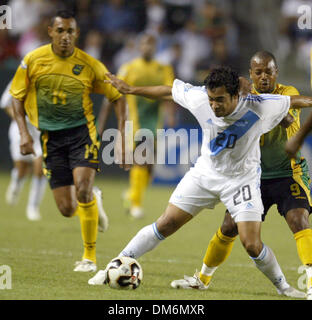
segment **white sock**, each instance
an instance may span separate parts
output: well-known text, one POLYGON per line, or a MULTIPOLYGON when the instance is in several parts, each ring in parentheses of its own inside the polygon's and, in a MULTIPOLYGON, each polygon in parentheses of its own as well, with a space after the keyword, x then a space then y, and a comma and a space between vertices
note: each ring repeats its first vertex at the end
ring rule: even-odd
POLYGON ((165 239, 157 230, 156 222, 151 225, 145 226, 137 233, 119 255, 120 256, 128 256, 134 258, 138 258, 147 252, 155 248, 161 241, 165 239))
POLYGON ((277 289, 282 291, 290 287, 290 286, 287 282, 285 277, 282 271, 272 250, 264 244, 263 243, 263 248, 261 252, 258 257, 255 258, 251 257, 253 260, 256 266, 265 276, 269 278, 269 279, 274 285, 277 289))
POLYGON ((204 262, 201 269, 201 274, 208 276, 212 276, 215 271, 217 270, 218 266, 212 267, 208 267, 204 262))
POLYGON ((38 208, 39 207, 41 202, 46 188, 47 180, 45 176, 43 176, 39 178, 37 176, 33 176, 31 184, 31 188, 29 194, 28 203, 28 207, 34 207, 38 208))
POLYGON ((312 290, 312 266, 308 266, 306 267, 307 281, 307 288, 308 290, 312 290))
POLYGON ((12 193, 17 197, 18 197, 23 187, 25 181, 25 177, 21 178, 18 178, 18 170, 15 168, 14 167, 11 171, 11 177, 10 184, 8 188, 10 189, 11 193, 12 193))

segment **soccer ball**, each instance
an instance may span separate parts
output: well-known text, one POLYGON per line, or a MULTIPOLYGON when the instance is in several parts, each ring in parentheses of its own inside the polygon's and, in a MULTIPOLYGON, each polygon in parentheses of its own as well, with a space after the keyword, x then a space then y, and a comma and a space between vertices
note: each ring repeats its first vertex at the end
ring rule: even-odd
POLYGON ((136 289, 140 284, 143 278, 143 272, 141 267, 139 263, 135 259, 128 257, 116 257, 110 261, 106 268, 107 276, 105 282, 107 284, 112 288, 117 289, 136 289))

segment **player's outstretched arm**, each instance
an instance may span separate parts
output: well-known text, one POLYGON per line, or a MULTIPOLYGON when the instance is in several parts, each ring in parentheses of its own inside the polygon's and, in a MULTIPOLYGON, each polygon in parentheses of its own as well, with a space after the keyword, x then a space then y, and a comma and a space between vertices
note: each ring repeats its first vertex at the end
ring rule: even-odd
POLYGON ((296 95, 292 95, 294 96, 290 96, 290 108, 305 108, 312 107, 312 97, 308 96, 296 95))
POLYGON ((27 127, 25 115, 24 104, 23 102, 13 97, 13 99, 12 97, 14 117, 18 126, 21 139, 20 140, 20 151, 22 155, 32 154, 36 155, 35 154, 33 147, 33 141, 32 137, 29 132, 27 127))
POLYGON ((161 99, 172 100, 171 94, 171 90, 172 88, 173 87, 164 85, 158 86, 146 86, 142 87, 132 86, 128 85, 124 80, 119 79, 114 75, 110 73, 105 74, 111 80, 106 80, 103 82, 108 83, 109 83, 115 87, 120 93, 125 94, 139 95, 142 96, 152 99, 161 99))
POLYGON ((308 135, 312 128, 312 113, 310 113, 309 117, 299 130, 296 135, 289 139, 286 143, 285 147, 286 153, 290 156, 288 157, 294 158, 296 154, 302 145, 306 136, 308 135))

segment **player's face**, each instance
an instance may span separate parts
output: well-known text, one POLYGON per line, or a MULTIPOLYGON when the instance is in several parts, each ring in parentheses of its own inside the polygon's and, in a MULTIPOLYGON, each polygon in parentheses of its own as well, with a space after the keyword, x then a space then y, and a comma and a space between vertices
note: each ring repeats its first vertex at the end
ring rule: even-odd
POLYGON ((232 113, 234 110, 238 102, 238 96, 232 96, 229 94, 224 86, 220 87, 219 87, 212 90, 209 89, 207 90, 208 94, 209 102, 212 109, 217 117, 224 117, 232 113))
POLYGON ((255 58, 251 63, 251 67, 249 71, 251 79, 253 83, 256 90, 261 93, 270 93, 274 91, 276 83, 276 79, 278 74, 278 71, 273 59, 269 58, 263 59, 259 58, 255 58))
POLYGON ((72 18, 66 19, 60 17, 56 17, 53 26, 48 28, 48 33, 52 40, 53 51, 58 55, 65 57, 69 56, 73 53, 75 45, 76 40, 78 37, 79 33, 75 19, 72 18))
POLYGON ((144 37, 143 37, 140 43, 140 50, 143 58, 147 59, 149 60, 150 58, 151 60, 154 55, 156 47, 156 41, 154 37, 150 36, 146 36, 144 37))

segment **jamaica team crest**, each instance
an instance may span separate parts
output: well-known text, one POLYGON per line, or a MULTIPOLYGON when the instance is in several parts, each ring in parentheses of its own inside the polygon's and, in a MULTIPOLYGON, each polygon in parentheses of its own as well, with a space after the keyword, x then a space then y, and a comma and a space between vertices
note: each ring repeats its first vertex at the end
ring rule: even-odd
POLYGON ((84 67, 85 66, 77 64, 73 67, 72 71, 75 75, 79 75, 82 71, 84 67))

